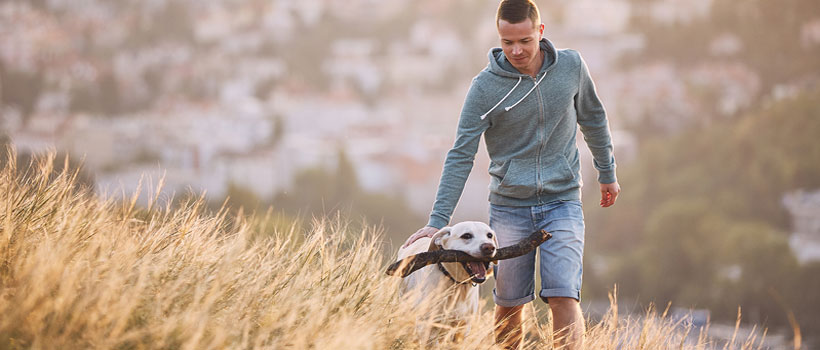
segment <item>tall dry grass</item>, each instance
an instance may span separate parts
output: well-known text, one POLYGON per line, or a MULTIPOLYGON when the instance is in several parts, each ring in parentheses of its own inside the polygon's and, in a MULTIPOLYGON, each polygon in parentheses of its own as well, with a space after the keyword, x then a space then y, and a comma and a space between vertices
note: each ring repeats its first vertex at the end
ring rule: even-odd
MULTIPOLYGON (((399 280, 383 275, 386 259, 381 255, 377 231, 350 232, 342 220, 318 220, 308 227, 277 224, 275 215, 229 216, 225 210, 209 215, 199 199, 175 209, 154 199, 147 208, 138 208, 135 201, 104 200, 76 185, 76 174, 66 171, 53 175, 54 157, 41 158, 28 170, 16 169, 13 155, 0 172, 0 349, 419 349, 415 333, 436 321, 423 321, 423 311, 402 302, 397 293, 399 280)), ((703 336, 687 342, 685 331, 667 319, 653 315, 632 320, 619 317, 615 300, 609 313, 602 321, 588 326, 588 349, 706 349, 716 346, 703 336)), ((438 349, 492 349, 492 309, 482 300, 484 312, 474 318, 471 331, 460 345, 443 340, 438 349)), ((529 312, 526 349, 550 348, 549 320, 539 320, 529 312)), ((728 349, 759 349, 759 340, 752 339, 731 344, 728 349)))

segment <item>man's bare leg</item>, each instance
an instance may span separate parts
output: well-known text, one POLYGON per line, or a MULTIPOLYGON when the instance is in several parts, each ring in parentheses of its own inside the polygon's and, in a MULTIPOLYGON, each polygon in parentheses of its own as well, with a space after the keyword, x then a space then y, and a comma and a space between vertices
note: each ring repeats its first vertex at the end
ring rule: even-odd
POLYGON ((523 334, 523 305, 511 307, 505 307, 496 305, 495 312, 495 329, 496 343, 501 345, 504 349, 513 350, 519 349, 522 342, 523 334))
POLYGON ((582 349, 584 344, 585 324, 579 302, 575 298, 555 297, 551 297, 549 300, 550 311, 552 312, 553 324, 554 348, 564 350, 578 350, 582 349))

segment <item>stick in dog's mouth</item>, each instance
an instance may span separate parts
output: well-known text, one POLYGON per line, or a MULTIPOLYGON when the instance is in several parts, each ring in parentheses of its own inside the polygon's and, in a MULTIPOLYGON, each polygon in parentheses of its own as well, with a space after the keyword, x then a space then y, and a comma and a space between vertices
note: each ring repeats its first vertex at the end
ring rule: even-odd
MULTIPOLYGON (((498 249, 494 257, 486 258, 482 258, 474 257, 464 252, 455 250, 439 250, 420 253, 395 262, 388 267, 386 272, 388 275, 406 277, 417 270, 427 265, 442 262, 459 262, 463 263, 480 262, 489 263, 490 261, 510 259, 526 254, 534 249, 552 237, 552 235, 544 230, 532 234, 527 238, 514 245, 498 249)), ((477 271, 467 271, 472 275, 477 271)), ((486 278, 486 267, 484 270, 486 278)))

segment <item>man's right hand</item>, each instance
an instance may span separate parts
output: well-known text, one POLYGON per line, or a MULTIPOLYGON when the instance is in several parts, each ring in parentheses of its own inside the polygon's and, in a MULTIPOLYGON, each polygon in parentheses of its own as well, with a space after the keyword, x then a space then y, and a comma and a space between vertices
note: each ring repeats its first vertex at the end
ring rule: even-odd
POLYGON ((405 248, 417 240, 423 237, 432 237, 435 233, 439 231, 439 229, 431 226, 425 226, 417 231, 407 239, 407 240, 401 248, 405 248))

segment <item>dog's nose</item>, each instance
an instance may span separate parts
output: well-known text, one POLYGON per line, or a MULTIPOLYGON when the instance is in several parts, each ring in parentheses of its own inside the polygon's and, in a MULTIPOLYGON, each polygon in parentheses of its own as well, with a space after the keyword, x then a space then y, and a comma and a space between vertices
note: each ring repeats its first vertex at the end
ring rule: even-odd
POLYGON ((480 247, 482 254, 486 256, 492 256, 495 252, 496 249, 494 245, 489 243, 485 243, 480 246, 480 247))

